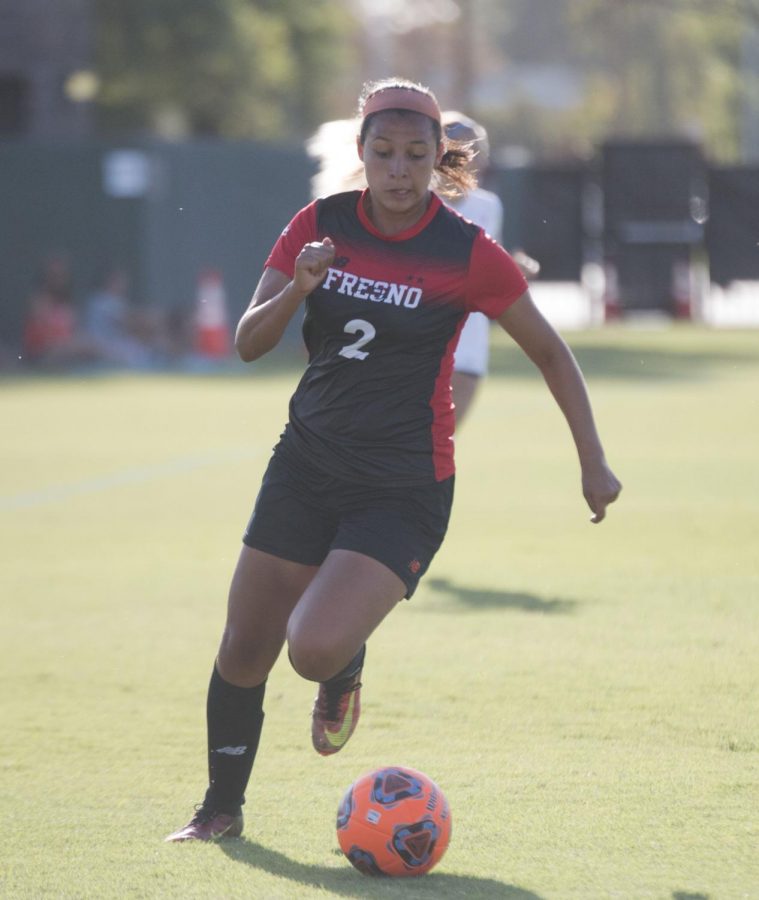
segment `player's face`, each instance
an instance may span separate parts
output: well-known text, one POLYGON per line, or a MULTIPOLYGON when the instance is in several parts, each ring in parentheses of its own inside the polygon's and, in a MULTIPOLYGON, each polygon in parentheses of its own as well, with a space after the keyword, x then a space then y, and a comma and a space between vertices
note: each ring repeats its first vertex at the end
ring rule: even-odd
MULTIPOLYGON (((410 225, 424 214, 428 203, 430 182, 435 165, 440 161, 444 149, 442 143, 436 142, 434 125, 430 119, 420 114, 401 114, 383 111, 372 118, 363 145, 359 144, 359 155, 363 161, 374 215, 380 219, 387 218, 410 225)), ((377 220, 376 225, 381 226, 382 222, 377 220)))

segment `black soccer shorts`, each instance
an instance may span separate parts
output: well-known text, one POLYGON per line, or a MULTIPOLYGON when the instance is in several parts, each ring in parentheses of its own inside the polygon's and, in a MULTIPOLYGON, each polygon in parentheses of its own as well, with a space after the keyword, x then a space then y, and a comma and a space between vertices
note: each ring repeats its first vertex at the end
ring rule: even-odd
POLYGON ((243 536, 245 545, 282 558, 306 565, 320 565, 332 549, 345 549, 361 553, 382 563, 394 572, 406 585, 406 599, 410 598, 441 544, 447 530, 453 498, 454 476, 440 482, 400 487, 359 484, 332 477, 300 460, 296 463, 275 453, 267 467, 251 518, 243 536))

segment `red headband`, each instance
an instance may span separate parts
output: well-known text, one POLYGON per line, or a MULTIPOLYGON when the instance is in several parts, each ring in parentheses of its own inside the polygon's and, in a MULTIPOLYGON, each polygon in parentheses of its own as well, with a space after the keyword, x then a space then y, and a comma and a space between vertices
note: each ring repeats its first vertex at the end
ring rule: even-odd
POLYGON ((437 102, 428 94, 408 88, 387 88, 378 91, 365 100, 362 113, 364 119, 370 115, 382 111, 398 109, 411 111, 425 115, 437 122, 441 123, 441 113, 437 102))

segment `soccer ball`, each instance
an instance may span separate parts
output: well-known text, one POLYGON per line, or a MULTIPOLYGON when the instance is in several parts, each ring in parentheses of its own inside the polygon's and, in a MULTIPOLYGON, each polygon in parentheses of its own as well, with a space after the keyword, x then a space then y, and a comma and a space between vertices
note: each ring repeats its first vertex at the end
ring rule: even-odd
POLYGON ((365 875, 382 876, 417 876, 426 873, 438 863, 448 846, 451 830, 451 817, 449 805, 441 789, 423 773, 407 767, 393 766, 374 770, 358 778, 347 790, 339 806, 337 816, 337 836, 342 851, 355 868, 365 875))

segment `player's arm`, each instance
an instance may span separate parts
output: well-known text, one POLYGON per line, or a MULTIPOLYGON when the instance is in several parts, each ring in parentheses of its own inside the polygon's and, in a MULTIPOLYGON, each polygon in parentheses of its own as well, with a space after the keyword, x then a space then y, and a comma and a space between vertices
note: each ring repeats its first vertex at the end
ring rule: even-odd
POLYGON ((242 361, 251 362, 267 353, 279 343, 288 324, 306 296, 320 284, 334 258, 335 250, 331 239, 327 237, 321 242, 312 242, 305 245, 296 259, 293 278, 273 267, 266 268, 257 286, 250 304, 238 323, 235 338, 235 347, 242 361))
POLYGON ((616 500, 621 490, 621 485, 606 462, 602 445, 596 427, 584 379, 571 350, 538 310, 527 291, 498 318, 499 323, 538 367, 569 425, 577 450, 581 467, 583 494, 593 513, 592 522, 597 523, 603 520, 608 505, 616 500))

